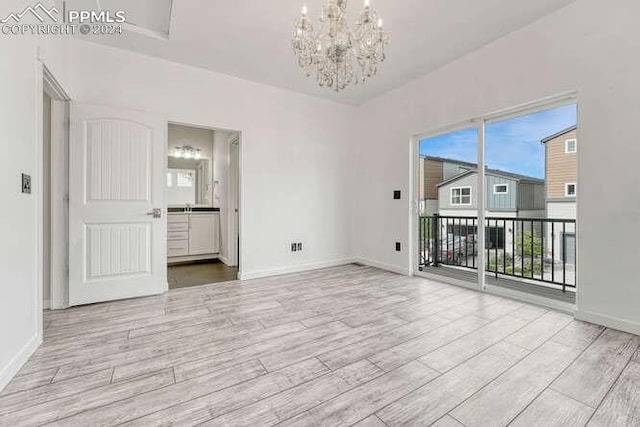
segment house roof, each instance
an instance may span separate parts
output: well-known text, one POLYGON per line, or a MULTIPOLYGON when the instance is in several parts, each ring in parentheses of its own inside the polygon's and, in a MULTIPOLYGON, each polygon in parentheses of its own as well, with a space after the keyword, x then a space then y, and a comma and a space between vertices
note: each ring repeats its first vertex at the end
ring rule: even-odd
POLYGON ((430 156, 426 155, 428 156, 420 156, 423 158, 427 160, 439 161, 441 162, 452 163, 469 167, 477 167, 477 164, 475 163, 448 158, 434 156, 430 156))
MULTIPOLYGON (((487 168, 485 174, 489 175, 511 179, 521 182, 530 182, 540 184, 544 184, 544 180, 537 178, 513 173, 495 169, 491 169, 487 168)), ((477 168, 475 168, 452 177, 436 185, 436 187, 440 187, 456 181, 466 176, 477 173, 477 168)))
POLYGON ((570 127, 562 130, 556 133, 541 140, 541 143, 545 143, 557 138, 565 134, 575 130, 577 129, 577 125, 574 125, 570 127))

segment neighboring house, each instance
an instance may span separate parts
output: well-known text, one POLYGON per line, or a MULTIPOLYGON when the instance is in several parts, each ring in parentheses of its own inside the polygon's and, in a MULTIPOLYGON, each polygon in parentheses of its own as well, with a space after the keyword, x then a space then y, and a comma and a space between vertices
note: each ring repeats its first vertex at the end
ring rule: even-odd
MULTIPOLYGON (((546 170, 546 217, 550 219, 576 219, 578 182, 577 177, 577 153, 578 147, 577 126, 572 126, 546 138, 541 141, 545 146, 546 170)), ((554 234, 562 237, 554 239, 554 255, 559 256, 568 263, 575 264, 576 242, 575 225, 569 224, 562 229, 560 225, 554 230, 554 234)), ((551 241, 551 230, 547 230, 547 241, 551 241)))
POLYGON ((546 138, 541 141, 545 146, 546 172, 546 205, 547 217, 553 219, 576 219, 577 181, 577 152, 578 148, 577 131, 577 126, 572 126, 546 138))
POLYGON ((430 156, 421 156, 419 169, 420 189, 420 211, 426 215, 432 215, 439 212, 439 201, 438 184, 462 173, 476 168, 477 164, 452 159, 430 156))
MULTIPOLYGON (((545 203, 544 180, 536 178, 493 169, 486 169, 486 217, 525 218, 544 218, 545 203)), ((445 216, 477 216, 477 192, 478 178, 476 169, 461 173, 438 184, 439 214, 445 216)))
MULTIPOLYGON (((485 209, 487 218, 543 218, 545 211, 545 185, 544 180, 536 178, 493 169, 486 169, 486 202, 485 209)), ((439 215, 449 217, 477 217, 478 173, 476 168, 461 173, 438 184, 439 215)), ((487 236, 488 247, 504 248, 505 244, 510 246, 510 241, 512 234, 513 222, 505 221, 488 221, 487 236)), ((446 233, 457 235, 471 234, 476 232, 475 227, 470 230, 467 226, 463 227, 454 226, 446 233)))

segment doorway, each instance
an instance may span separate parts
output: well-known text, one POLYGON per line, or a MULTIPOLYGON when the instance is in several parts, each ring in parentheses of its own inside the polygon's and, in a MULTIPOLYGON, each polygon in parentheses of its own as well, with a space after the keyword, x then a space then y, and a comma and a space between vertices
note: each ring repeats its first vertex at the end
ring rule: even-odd
POLYGON ((42 163, 40 185, 41 224, 42 272, 42 309, 61 309, 69 306, 68 295, 69 265, 68 252, 69 208, 68 204, 69 180, 68 170, 69 160, 69 97, 47 68, 43 66, 41 123, 42 135, 42 163))
POLYGON ((232 281, 238 278, 239 255, 238 210, 239 190, 239 132, 169 122, 167 135, 168 147, 166 182, 167 206, 167 277, 169 289, 180 288, 232 281))

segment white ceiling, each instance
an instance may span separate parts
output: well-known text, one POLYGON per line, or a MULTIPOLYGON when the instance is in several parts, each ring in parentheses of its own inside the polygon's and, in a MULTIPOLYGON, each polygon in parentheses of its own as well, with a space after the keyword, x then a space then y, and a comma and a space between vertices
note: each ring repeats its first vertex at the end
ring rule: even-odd
MULTIPOLYGON (((93 41, 219 72, 250 80, 351 104, 359 104, 406 83, 493 41, 571 3, 576 0, 371 0, 371 5, 378 10, 391 37, 387 61, 380 66, 379 74, 366 84, 351 88, 338 94, 317 86, 313 78, 306 78, 297 66, 290 45, 294 22, 300 12, 302 3, 306 1, 311 18, 318 16, 321 5, 327 0, 290 0, 268 1, 244 0, 174 0, 168 39, 133 31, 117 36, 93 36, 93 41)), ((111 9, 119 6, 130 13, 133 20, 158 33, 166 19, 167 7, 171 8, 171 1, 146 0, 132 2, 128 0, 99 0, 111 9)), ((353 14, 361 9, 363 1, 351 0, 348 7, 353 14)))
MULTIPOLYGON (((172 9, 173 0, 60 0, 54 0, 61 10, 96 11, 107 11, 111 12, 122 11, 126 12, 126 23, 125 27, 129 32, 141 34, 150 37, 161 39, 167 39, 169 34, 171 21, 172 9)), ((97 37, 93 41, 101 41, 97 37)))
POLYGON ((166 37, 169 35, 171 16, 172 0, 128 0, 124 3, 123 0, 96 0, 101 8, 111 11, 123 10, 126 11, 127 22, 133 25, 150 31, 161 37, 166 37))

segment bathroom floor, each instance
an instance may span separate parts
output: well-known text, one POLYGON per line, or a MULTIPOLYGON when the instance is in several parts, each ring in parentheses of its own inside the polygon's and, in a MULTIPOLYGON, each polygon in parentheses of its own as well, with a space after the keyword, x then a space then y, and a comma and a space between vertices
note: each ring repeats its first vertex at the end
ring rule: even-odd
POLYGON ((170 289, 174 289, 236 280, 238 271, 237 267, 230 267, 218 260, 181 264, 168 265, 168 280, 170 289))

